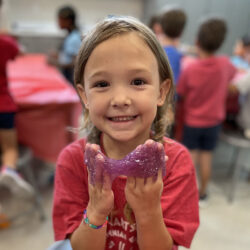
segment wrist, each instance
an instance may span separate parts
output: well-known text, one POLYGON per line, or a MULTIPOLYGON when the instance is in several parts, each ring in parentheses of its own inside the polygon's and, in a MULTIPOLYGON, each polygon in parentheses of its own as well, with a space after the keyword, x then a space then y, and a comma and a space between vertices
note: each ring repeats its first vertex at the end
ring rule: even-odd
POLYGON ((154 209, 148 210, 148 211, 146 210, 142 211, 142 210, 137 213, 137 215, 135 212, 135 219, 137 224, 144 225, 151 225, 155 223, 155 221, 158 221, 163 219, 162 210, 161 206, 154 209))
POLYGON ((84 210, 83 216, 83 220, 82 223, 88 226, 93 229, 100 229, 107 226, 108 219, 108 215, 106 218, 104 223, 100 224, 95 224, 90 221, 87 215, 87 210, 84 210))
POLYGON ((86 211, 86 215, 89 221, 89 223, 90 223, 94 225, 103 225, 107 220, 107 215, 103 215, 98 213, 91 209, 87 207, 86 211))

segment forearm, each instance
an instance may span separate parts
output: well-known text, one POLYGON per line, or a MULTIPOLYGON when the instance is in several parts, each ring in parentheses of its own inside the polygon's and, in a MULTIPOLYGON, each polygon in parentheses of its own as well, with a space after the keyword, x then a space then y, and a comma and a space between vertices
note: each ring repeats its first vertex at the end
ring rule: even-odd
MULTIPOLYGON (((105 248, 106 236, 106 230, 107 226, 103 226, 102 228, 96 229, 92 228, 88 225, 83 222, 79 226, 72 235, 70 239, 71 241, 72 248, 75 250, 89 249, 98 250, 102 250, 105 248)), ((101 225, 105 222, 106 218, 98 217, 93 217, 90 213, 90 217, 88 217, 90 222, 91 223, 95 225, 101 225)))
POLYGON ((173 245, 173 241, 171 236, 168 231, 164 223, 161 207, 159 207, 155 212, 148 216, 149 215, 140 215, 141 219, 137 220, 137 218, 136 217, 137 225, 137 239, 140 250, 149 250, 153 249, 162 250, 171 250, 173 245))

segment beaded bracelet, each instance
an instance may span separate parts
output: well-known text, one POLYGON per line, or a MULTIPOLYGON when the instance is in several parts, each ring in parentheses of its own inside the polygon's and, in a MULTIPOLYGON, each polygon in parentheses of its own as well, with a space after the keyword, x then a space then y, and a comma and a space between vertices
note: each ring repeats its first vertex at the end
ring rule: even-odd
POLYGON ((85 223, 86 224, 90 227, 94 229, 99 229, 107 225, 108 220, 108 216, 107 215, 106 220, 104 224, 97 226, 90 223, 88 218, 87 216, 87 212, 85 208, 83 215, 83 220, 85 223))

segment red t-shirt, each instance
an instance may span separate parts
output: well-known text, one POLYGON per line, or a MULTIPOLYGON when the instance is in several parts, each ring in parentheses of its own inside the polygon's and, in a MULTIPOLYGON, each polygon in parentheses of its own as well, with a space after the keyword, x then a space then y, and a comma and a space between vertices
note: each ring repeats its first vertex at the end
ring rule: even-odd
MULTIPOLYGON (((164 220, 166 226, 174 241, 175 245, 173 249, 177 249, 178 244, 188 248, 199 225, 198 194, 196 182, 195 171, 190 155, 185 147, 175 141, 165 138, 165 151, 168 158, 166 165, 166 175, 163 180, 164 186, 161 202, 164 220)), ((60 155, 57 163, 55 181, 53 212, 53 223, 55 240, 64 240, 69 234, 73 233, 82 221, 83 213, 87 206, 89 200, 88 189, 88 178, 87 169, 84 163, 84 156, 85 140, 82 139, 71 144, 64 149, 60 155)), ((126 202, 124 190, 126 182, 126 178, 118 177, 113 181, 112 188, 115 197, 114 204, 116 211, 112 222, 109 221, 107 227, 107 234, 106 249, 124 249, 122 250, 139 249, 136 240, 136 228, 135 224, 130 225, 123 215, 123 209, 126 202)))
POLYGON ((19 50, 17 44, 14 39, 9 36, 5 35, 0 35, 0 112, 14 112, 18 109, 12 98, 9 92, 8 88, 7 71, 6 73, 7 62, 15 58, 19 52, 19 50))
POLYGON ((217 57, 213 56, 205 59, 199 59, 188 66, 182 72, 177 85, 177 92, 184 100, 184 106, 185 110, 184 115, 184 123, 189 126, 196 127, 209 127, 217 125, 223 121, 225 117, 226 107, 226 100, 229 84, 236 72, 236 68, 233 66, 228 58, 224 56, 219 56, 217 57))

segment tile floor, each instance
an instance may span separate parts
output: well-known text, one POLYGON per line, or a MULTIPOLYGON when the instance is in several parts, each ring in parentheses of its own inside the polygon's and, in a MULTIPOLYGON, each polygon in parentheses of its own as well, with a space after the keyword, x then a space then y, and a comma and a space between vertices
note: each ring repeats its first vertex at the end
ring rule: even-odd
MULTIPOLYGON (((227 196, 230 180, 226 176, 226 171, 219 169, 215 166, 212 182, 209 189, 210 197, 208 207, 200 210, 200 217, 201 223, 199 228, 192 243, 191 250, 250 250, 250 182, 246 180, 245 175, 242 175, 236 191, 233 203, 228 203, 227 196)), ((0 230, 0 250, 44 250, 53 243, 53 234, 51 218, 51 212, 53 188, 51 184, 42 190, 43 202, 47 218, 45 221, 41 222, 37 212, 27 215, 15 220, 9 229, 0 230)), ((10 206, 14 208, 13 211, 7 211, 10 213, 24 208, 30 205, 29 203, 24 203, 20 201, 11 202, 10 206)), ((218 166, 218 159, 216 166, 218 166)), ((184 248, 179 249, 184 250, 184 248)))

